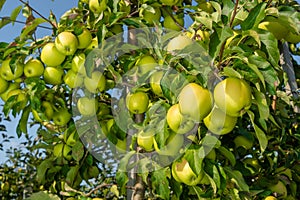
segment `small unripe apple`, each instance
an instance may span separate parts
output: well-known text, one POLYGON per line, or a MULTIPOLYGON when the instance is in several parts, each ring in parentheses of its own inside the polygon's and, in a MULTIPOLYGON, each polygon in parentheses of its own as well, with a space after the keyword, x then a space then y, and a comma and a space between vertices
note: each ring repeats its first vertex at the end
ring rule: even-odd
POLYGON ((89 9, 93 12, 97 14, 99 14, 104 11, 107 7, 107 0, 89 0, 89 9))
POLYGON ((41 61, 37 59, 31 59, 27 61, 24 67, 24 73, 26 77, 38 77, 42 75, 43 75, 44 69, 44 67, 41 61))
POLYGON ((150 130, 145 132, 144 131, 140 132, 137 136, 137 144, 145 150, 148 151, 148 152, 153 150, 154 149, 153 144, 153 139, 155 134, 154 130, 150 130))
POLYGON ((78 41, 78 47, 76 48, 80 49, 84 49, 88 47, 92 41, 92 35, 90 31, 87 29, 85 28, 83 29, 81 34, 77 35, 78 41))
POLYGON ((78 73, 74 72, 71 68, 66 74, 63 79, 66 84, 71 88, 74 88, 82 86, 83 82, 83 76, 82 76, 78 73))
POLYGON ((161 3, 165 5, 172 6, 176 5, 178 1, 179 0, 160 0, 161 3))
POLYGON ((9 97, 8 94, 10 91, 20 88, 20 84, 19 83, 15 83, 15 82, 13 83, 9 83, 8 88, 7 87, 6 91, 2 92, 0 95, 1 98, 5 103, 9 97))
POLYGON ((2 64, 0 68, 0 75, 3 79, 7 81, 11 81, 17 79, 22 76, 24 67, 24 65, 18 61, 17 60, 14 67, 14 71, 12 71, 11 67, 11 63, 10 63, 12 59, 10 57, 2 62, 2 64))
POLYGON ((81 53, 77 54, 73 57, 72 62, 71 68, 74 72, 84 76, 86 76, 85 62, 86 58, 86 57, 84 53, 81 53))
POLYGON ((49 42, 51 43, 47 43, 42 49, 41 54, 41 60, 46 66, 55 67, 61 65, 65 59, 66 56, 58 51, 53 42, 49 42))
POLYGON ((7 95, 7 97, 8 99, 13 96, 16 96, 16 102, 20 103, 19 104, 19 108, 21 109, 24 109, 26 107, 28 99, 24 91, 20 89, 13 89, 15 90, 11 90, 7 95))
POLYGON ((144 92, 136 92, 136 93, 128 95, 126 101, 127 107, 130 112, 134 114, 141 114, 147 111, 149 103, 149 99, 148 95, 144 92))
POLYGON ((138 68, 139 73, 142 75, 146 74, 147 73, 154 69, 158 64, 154 58, 152 56, 148 55, 145 55, 141 57, 136 61, 135 67, 136 65, 138 68))
POLYGON ((162 71, 156 71, 158 72, 154 72, 151 76, 149 81, 151 89, 152 89, 153 93, 157 95, 158 96, 163 96, 163 92, 160 84, 162 78, 164 74, 164 72, 162 71))
POLYGON ((54 85, 58 85, 62 83, 63 81, 63 77, 64 73, 63 69, 54 67, 46 67, 44 71, 44 79, 46 83, 54 85))
POLYGON ((53 116, 53 120, 54 124, 60 126, 64 126, 70 121, 72 116, 69 112, 67 108, 60 108, 58 111, 54 112, 53 116))
POLYGON ((55 39, 55 46, 59 52, 65 55, 73 55, 76 51, 78 47, 78 40, 76 36, 73 33, 66 31, 59 33, 55 39))
POLYGON ((95 71, 93 72, 92 73, 91 78, 87 76, 84 79, 84 85, 87 90, 92 93, 101 92, 105 90, 106 81, 106 77, 99 71, 95 71))
POLYGON ((90 116, 95 115, 98 108, 98 101, 94 98, 82 97, 78 99, 77 106, 79 113, 83 115, 84 116, 90 116))
POLYGON ((48 120, 51 120, 53 116, 54 112, 53 108, 51 103, 47 101, 43 101, 42 104, 43 110, 44 108, 44 113, 48 120))
POLYGON ((198 7, 199 9, 204 11, 208 13, 213 13, 214 10, 210 2, 205 2, 207 1, 203 2, 202 2, 198 4, 198 7))
POLYGON ((193 40, 187 36, 182 34, 170 40, 166 48, 166 49, 168 52, 172 52, 176 50, 180 50, 185 48, 187 46, 193 43, 193 40))

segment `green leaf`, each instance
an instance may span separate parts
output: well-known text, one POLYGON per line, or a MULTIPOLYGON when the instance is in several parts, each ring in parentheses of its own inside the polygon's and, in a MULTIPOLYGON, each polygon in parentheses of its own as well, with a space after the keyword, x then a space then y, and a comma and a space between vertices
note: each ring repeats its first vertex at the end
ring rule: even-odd
POLYGON ((255 27, 264 19, 265 15, 265 8, 267 4, 265 3, 260 3, 251 10, 247 18, 241 24, 242 31, 243 30, 248 30, 254 27, 255 27))
POLYGON ((40 165, 37 168, 37 179, 38 183, 42 184, 45 182, 46 176, 45 178, 47 170, 52 167, 53 167, 53 164, 52 159, 47 159, 43 161, 42 161, 40 165))
POLYGON ((268 55, 268 60, 273 66, 274 67, 279 70, 280 68, 278 64, 279 63, 280 55, 279 49, 278 46, 278 42, 277 40, 272 33, 266 31, 258 30, 259 35, 260 39, 260 40, 264 45, 267 51, 268 55))
MULTIPOLYGON (((28 120, 31 109, 30 105, 26 106, 28 107, 25 107, 22 113, 22 115, 20 119, 18 124, 18 128, 20 128, 21 133, 23 133, 27 134, 28 132, 27 133, 27 128, 28 120)), ((21 135, 18 135, 19 139, 21 135)))
POLYGON ((209 45, 209 54, 212 58, 213 59, 217 57, 224 42, 230 37, 234 35, 233 32, 233 30, 228 26, 224 26, 226 27, 217 28, 213 34, 211 35, 211 39, 209 45))
POLYGON ((168 170, 170 169, 168 168, 164 168, 157 170, 153 172, 151 178, 152 182, 152 186, 158 196, 159 197, 163 199, 170 199, 170 195, 169 182, 167 178, 167 174, 169 174, 168 170))
POLYGON ((81 166, 77 165, 75 166, 70 167, 70 169, 67 174, 66 179, 66 183, 71 186, 75 183, 76 180, 78 175, 79 175, 79 167, 81 166))
POLYGON ((193 189, 195 194, 197 195, 198 199, 202 199, 202 196, 200 196, 206 193, 198 186, 192 186, 192 190, 193 189))
POLYGON ((248 58, 249 57, 244 57, 243 60, 248 66, 249 68, 253 70, 260 80, 263 85, 264 88, 266 88, 265 81, 264 77, 261 71, 259 70, 257 65, 250 62, 248 58))
POLYGON ((220 151, 222 155, 226 157, 230 162, 233 167, 236 163, 236 160, 234 154, 226 148, 222 146, 221 145, 218 149, 218 151, 220 151))
POLYGON ((256 104, 257 104, 260 115, 260 118, 266 120, 268 119, 270 114, 269 107, 267 103, 267 100, 265 94, 259 91, 255 88, 253 88, 254 92, 253 92, 255 100, 256 100, 256 104))
POLYGON ((2 10, 4 3, 5 5, 6 0, 0 0, 0 11, 2 10))
POLYGON ((24 28, 20 36, 20 39, 24 39, 29 33, 35 29, 36 29, 37 26, 43 23, 48 22, 44 19, 40 18, 37 18, 33 20, 29 26, 26 26, 25 30, 24 28))
POLYGON ((74 159, 75 160, 78 162, 83 158, 84 154, 84 147, 80 141, 77 141, 73 147, 72 148, 72 156, 74 159))
POLYGON ((12 11, 12 12, 10 16, 10 20, 12 21, 13 25, 18 16, 20 12, 21 11, 23 6, 21 5, 17 7, 12 11))
POLYGON ((39 191, 41 192, 34 193, 28 198, 24 199, 27 200, 60 200, 60 199, 57 195, 51 194, 49 194, 45 191, 39 191))
POLYGON ((250 118, 250 119, 255 131, 257 139, 259 140, 260 147, 261 149, 261 153, 263 153, 267 147, 268 143, 268 140, 264 132, 255 124, 254 120, 255 116, 253 112, 249 110, 247 112, 250 118))
POLYGON ((11 21, 9 17, 2 17, 0 21, 0 29, 4 27, 4 26, 9 24, 10 22, 11 24, 11 21))
POLYGON ((244 191, 249 192, 249 187, 245 181, 243 177, 243 176, 240 171, 236 170, 231 169, 233 168, 228 167, 224 167, 224 169, 228 176, 228 178, 235 182, 240 191, 244 191))
POLYGON ((188 162, 191 168, 194 172, 195 174, 199 174, 202 170, 203 166, 203 160, 205 156, 205 152, 203 147, 201 147, 197 149, 188 149, 185 154, 184 156, 188 162))
POLYGON ((202 145, 208 147, 215 148, 219 148, 221 146, 221 142, 217 137, 210 135, 206 135, 201 141, 202 145))

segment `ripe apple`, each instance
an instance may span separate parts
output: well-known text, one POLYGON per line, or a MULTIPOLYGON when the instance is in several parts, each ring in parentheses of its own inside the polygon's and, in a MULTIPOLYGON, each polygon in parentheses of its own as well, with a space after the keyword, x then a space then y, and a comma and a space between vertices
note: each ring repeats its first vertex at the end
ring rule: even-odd
POLYGON ((42 48, 41 55, 41 60, 46 66, 55 67, 61 65, 65 59, 66 56, 58 51, 53 42, 49 42, 42 48))
POLYGON ((282 181, 279 180, 277 184, 269 186, 268 188, 274 193, 276 193, 281 199, 285 199, 287 196, 287 189, 285 185, 282 181))
POLYGON ((179 155, 180 151, 181 148, 184 143, 184 137, 182 134, 178 134, 174 133, 170 135, 167 140, 165 146, 164 146, 161 148, 159 148, 157 143, 155 139, 156 138, 153 138, 153 142, 155 151, 160 155, 172 156, 179 155))
POLYGON ((149 79, 151 89, 155 95, 156 94, 158 96, 163 96, 163 92, 160 84, 162 77, 163 79, 164 72, 162 71, 156 71, 158 72, 154 72, 150 77, 150 81, 149 79))
POLYGON ((91 50, 98 47, 98 38, 96 37, 94 37, 89 45, 86 49, 87 50, 91 50))
POLYGON ((8 96, 8 93, 13 90, 20 88, 20 84, 18 83, 12 82, 14 83, 9 83, 8 88, 7 87, 6 91, 2 92, 0 95, 1 99, 5 102, 7 101, 10 96, 8 96))
POLYGON ((263 200, 277 200, 277 198, 273 196, 268 196, 263 200))
POLYGON ((73 33, 66 31, 59 33, 55 39, 55 46, 59 52, 67 56, 68 55, 73 55, 76 51, 78 47, 78 40, 76 36, 73 33))
POLYGON ((82 86, 83 82, 83 76, 78 73, 74 72, 71 68, 66 74, 63 79, 66 85, 67 84, 70 88, 74 88, 82 86))
POLYGON ((155 12, 152 12, 148 10, 142 10, 144 11, 139 13, 140 17, 141 18, 145 20, 149 25, 153 25, 155 20, 156 21, 159 22, 161 17, 161 12, 159 7, 153 7, 154 11, 155 12))
POLYGON ((177 4, 178 0, 160 0, 161 3, 165 5, 172 6, 177 4))
POLYGON ((182 114, 190 116, 195 121, 199 122, 207 116, 210 112, 213 106, 213 100, 210 91, 195 83, 189 83, 183 88, 179 94, 178 99, 180 111, 182 114))
POLYGON ((78 47, 76 48, 80 49, 84 49, 88 47, 92 41, 92 35, 90 31, 87 28, 83 28, 82 33, 78 35, 77 34, 78 43, 78 47))
POLYGON ((62 83, 63 81, 63 77, 64 73, 63 69, 54 67, 46 67, 44 71, 44 79, 47 84, 58 85, 62 83))
POLYGON ((191 39, 187 36, 182 34, 170 40, 166 48, 166 49, 168 52, 172 52, 176 50, 180 50, 183 49, 187 46, 193 43, 192 39, 191 39))
POLYGON ((172 174, 174 178, 177 182, 181 182, 187 185, 192 186, 196 185, 200 182, 204 175, 204 173, 202 172, 198 175, 197 175, 194 173, 186 159, 182 159, 181 161, 177 161, 173 162, 172 167, 172 174))
POLYGON ((246 137, 242 135, 237 135, 239 136, 236 136, 234 140, 235 146, 236 148, 241 147, 242 147, 247 150, 251 149, 253 146, 253 141, 252 141, 246 137))
POLYGON ((150 55, 147 55, 140 57, 136 62, 135 66, 139 67, 138 68, 139 73, 142 75, 143 75, 149 72, 155 68, 158 64, 155 59, 151 56, 150 55))
POLYGON ((168 16, 165 16, 164 20, 163 25, 166 29, 168 29, 176 31, 181 31, 183 26, 184 26, 184 18, 178 15, 173 15, 173 19, 170 15, 166 15, 168 16), (174 20, 175 18, 176 22, 174 20))
POLYGON ((23 72, 24 66, 23 64, 19 62, 15 63, 14 70, 13 72, 11 68, 12 67, 10 62, 13 59, 9 58, 5 60, 4 60, 0 68, 0 74, 3 79, 7 81, 11 81, 17 79, 22 76, 23 72))
POLYGON ((232 77, 230 77, 218 83, 215 87, 214 92, 214 96, 215 104, 224 112, 228 115, 231 116, 240 116, 245 113, 245 111, 249 109, 251 105, 251 89, 247 82, 244 80, 238 78, 232 77))
POLYGON ((79 113, 84 116, 90 116, 95 115, 98 108, 98 101, 94 98, 82 97, 78 99, 77 106, 79 113))
POLYGON ((43 106, 44 113, 48 120, 51 120, 53 116, 54 112, 53 108, 51 103, 47 101, 43 101, 42 104, 42 108, 43 106))
POLYGON ((280 19, 273 16, 266 16, 264 20, 258 25, 258 28, 269 31, 270 32, 279 40, 283 39, 284 37, 288 35, 289 31, 289 30, 280 20, 280 19))
POLYGON ((38 77, 42 75, 43 75, 44 69, 44 67, 41 61, 37 59, 31 59, 27 61, 24 67, 24 73, 26 77, 38 77))
POLYGON ((101 92, 105 90, 106 81, 106 77, 99 71, 95 71, 93 72, 92 73, 91 78, 87 76, 84 79, 84 85, 87 90, 92 93, 101 92))
POLYGON ((237 117, 230 116, 225 114, 223 111, 216 107, 214 107, 207 117, 205 117, 203 121, 208 130, 215 134, 220 135, 222 135, 227 134, 233 130, 235 126, 237 121, 237 117))
POLYGON ((71 69, 75 72, 80 74, 81 75, 86 76, 86 75, 85 63, 86 57, 84 53, 79 53, 74 56, 72 60, 72 64, 71 69))
POLYGON ((9 85, 9 82, 8 82, 0 76, 0 94, 4 92, 5 92, 9 85))
POLYGON ((54 112, 53 116, 53 120, 54 124, 60 126, 64 126, 70 121, 72 116, 69 112, 67 108, 61 108, 59 109, 57 110, 59 111, 54 112))
POLYGON ((193 120, 192 120, 187 116, 183 116, 179 108, 179 104, 174 104, 168 109, 167 114, 167 124, 169 125, 170 129, 179 134, 184 134, 192 130, 195 124, 193 120))
POLYGON ((148 95, 144 92, 135 92, 137 93, 129 94, 126 99, 127 105, 128 110, 132 113, 135 114, 141 114, 147 111, 147 110, 149 103, 149 99, 148 95))
POLYGON ((147 131, 140 131, 142 132, 138 133, 137 138, 137 144, 145 150, 149 152, 152 151, 153 151, 154 147, 153 146, 153 141, 155 133, 155 131, 154 130, 151 130, 147 131))
POLYGON ((104 11, 107 7, 107 0, 89 0, 89 9, 93 12, 97 14, 99 14, 104 11))

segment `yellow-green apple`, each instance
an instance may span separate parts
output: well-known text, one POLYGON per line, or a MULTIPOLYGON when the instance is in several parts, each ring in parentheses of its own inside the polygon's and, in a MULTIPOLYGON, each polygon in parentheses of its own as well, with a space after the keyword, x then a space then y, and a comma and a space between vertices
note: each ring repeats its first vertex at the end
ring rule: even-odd
POLYGON ((154 137, 153 140, 153 142, 155 151, 159 154, 161 155, 172 156, 179 155, 180 151, 181 148, 184 143, 184 136, 181 134, 172 133, 168 138, 165 145, 160 148, 158 146, 157 142, 154 137))
POLYGON ((53 120, 54 124, 60 126, 64 126, 70 121, 72 116, 69 112, 67 108, 62 108, 58 109, 55 113, 54 111, 53 117, 53 120))
POLYGON ((7 59, 3 61, 1 66, 0 69, 0 74, 3 79, 7 81, 11 81, 17 79, 22 76, 24 67, 23 63, 16 61, 15 65, 13 67, 11 63, 10 63, 12 59, 11 58, 7 58, 7 59))
POLYGON ((172 130, 176 133, 180 134, 184 134, 192 130, 195 125, 195 122, 188 117, 190 116, 183 116, 179 108, 179 104, 174 104, 168 109, 166 119, 169 126, 171 130, 172 130))
POLYGON ((135 67, 136 65, 138 68, 139 73, 142 75, 143 75, 149 72, 155 68, 158 64, 155 59, 151 56, 150 55, 146 55, 141 57, 136 61, 135 67))
POLYGON ((26 107, 28 100, 28 99, 25 93, 22 89, 14 89, 10 91, 7 95, 7 97, 8 99, 13 96, 16 96, 16 101, 19 105, 20 110, 21 109, 24 109, 26 107))
POLYGON ((0 94, 4 92, 5 92, 9 85, 9 82, 4 79, 0 76, 0 94))
POLYGON ((247 150, 251 149, 253 146, 253 141, 252 141, 246 137, 242 135, 239 135, 235 137, 234 140, 235 146, 236 148, 241 147, 242 147, 247 150))
POLYGON ((65 59, 66 56, 58 51, 53 42, 49 42, 42 48, 41 55, 41 60, 46 66, 55 67, 61 65, 65 59))
POLYGON ((222 135, 227 134, 233 130, 235 126, 237 121, 237 117, 230 116, 225 113, 220 109, 215 106, 208 115, 208 116, 205 117, 203 121, 208 130, 215 134, 220 135, 222 135))
POLYGON ((84 49, 88 47, 92 41, 92 35, 90 31, 86 28, 83 28, 82 31, 83 32, 78 35, 77 34, 78 43, 78 47, 76 48, 80 49, 84 49))
POLYGON ((273 196, 268 196, 263 200, 277 200, 277 198, 273 196))
POLYGON ((75 144, 78 140, 78 135, 76 131, 75 131, 71 133, 68 137, 66 141, 66 144, 72 147, 72 146, 76 145, 75 144))
POLYGON ((63 77, 64 73, 63 69, 56 67, 46 67, 44 71, 44 79, 46 83, 54 85, 58 85, 62 83, 63 81, 63 77))
POLYGON ((98 47, 98 38, 96 37, 94 37, 89 45, 86 49, 87 50, 91 50, 98 47))
POLYGON ((139 13, 140 17, 141 18, 145 20, 149 25, 153 25, 155 20, 156 21, 159 22, 161 17, 161 12, 159 7, 153 7, 153 9, 151 10, 146 10, 146 9, 139 13))
POLYGON ((75 72, 81 75, 86 76, 85 62, 86 58, 85 54, 84 53, 81 53, 77 54, 73 57, 72 62, 71 69, 75 72))
POLYGON ((31 59, 27 61, 24 67, 24 73, 26 77, 38 77, 42 75, 43 75, 44 70, 44 66, 40 60, 36 59, 31 59))
POLYGON ((190 116, 192 119, 198 122, 205 118, 210 112, 213 106, 213 99, 211 94, 209 90, 195 83, 189 83, 183 88, 179 94, 178 99, 179 107, 182 114, 190 116))
POLYGON ((66 85, 67 84, 70 88, 74 88, 79 87, 83 85, 83 76, 78 73, 74 72, 71 68, 65 75, 63 79, 66 85))
POLYGON ((128 110, 132 113, 135 114, 141 114, 147 111, 149 103, 149 98, 147 94, 148 93, 142 92, 135 92, 137 93, 129 94, 128 95, 126 99, 127 102, 126 102, 128 110))
POLYGON ((167 45, 166 49, 168 52, 172 52, 172 51, 184 49, 185 47, 193 43, 192 39, 187 36, 183 34, 180 35, 170 40, 168 44, 167 45))
POLYGON ((153 150, 154 148, 153 144, 153 140, 155 133, 155 131, 153 130, 149 130, 147 131, 142 131, 138 133, 137 138, 137 144, 145 150, 148 151, 148 152, 153 150))
POLYGON ((160 82, 161 82, 162 76, 163 78, 164 72, 162 71, 158 71, 154 72, 150 77, 150 81, 149 79, 151 89, 155 95, 156 94, 158 96, 163 96, 163 93, 160 82))
POLYGON ((89 116, 96 115, 96 112, 98 108, 98 102, 95 98, 81 97, 78 99, 77 106, 78 110, 81 115, 85 116, 89 116))
POLYGON ((230 77, 218 83, 215 87, 214 92, 214 96, 215 104, 224 112, 228 115, 231 116, 240 116, 245 113, 245 111, 249 109, 251 105, 251 100, 252 96, 250 87, 246 81, 238 78, 232 77, 230 77))
POLYGON ((73 55, 76 51, 78 47, 78 40, 76 36, 73 33, 66 31, 59 33, 55 39, 55 46, 59 52, 65 55, 73 55))
POLYGON ((126 153, 127 143, 126 138, 122 140, 121 139, 117 139, 117 142, 115 146, 116 146, 116 150, 120 153, 126 153))
POLYGON ((6 91, 2 92, 0 95, 1 99, 5 102, 7 101, 9 97, 8 94, 10 91, 20 88, 20 84, 18 83, 12 82, 14 83, 9 83, 8 88, 7 87, 6 91))
POLYGON ((43 101, 42 104, 42 108, 43 106, 44 113, 48 120, 51 120, 53 116, 54 112, 54 110, 52 105, 53 104, 47 101, 43 101))
POLYGON ((166 15, 164 19, 163 24, 166 29, 168 29, 176 31, 181 31, 183 26, 184 26, 184 18, 182 16, 176 15, 172 15, 174 16, 166 15))
POLYGON ((172 6, 176 5, 178 1, 179 0, 160 0, 161 3, 165 5, 172 6))
POLYGON ((95 71, 91 73, 91 78, 87 76, 85 76, 84 81, 84 85, 87 90, 92 93, 101 92, 105 90, 106 81, 106 77, 99 71, 95 71))
POLYGON ((107 7, 107 0, 89 0, 89 9, 93 12, 97 14, 99 14, 104 11, 107 7))

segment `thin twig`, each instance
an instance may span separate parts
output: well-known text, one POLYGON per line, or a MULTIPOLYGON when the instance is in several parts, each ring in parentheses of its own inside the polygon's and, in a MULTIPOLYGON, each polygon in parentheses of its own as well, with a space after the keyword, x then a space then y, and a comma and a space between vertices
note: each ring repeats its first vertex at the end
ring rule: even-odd
POLYGON ((109 187, 114 185, 115 184, 111 184, 103 183, 99 185, 98 186, 87 193, 82 195, 86 197, 87 197, 94 193, 96 191, 104 187, 109 187))
POLYGON ((236 0, 236 2, 232 16, 230 22, 230 26, 232 29, 233 22, 237 13, 237 9, 239 4, 239 0, 236 0))
MULTIPOLYGON (((7 20, 11 22, 22 24, 26 25, 26 22, 16 20, 12 20, 8 17, 0 17, 0 19, 7 20)), ((51 30, 52 30, 52 28, 40 25, 37 26, 37 27, 46 29, 51 30)))

